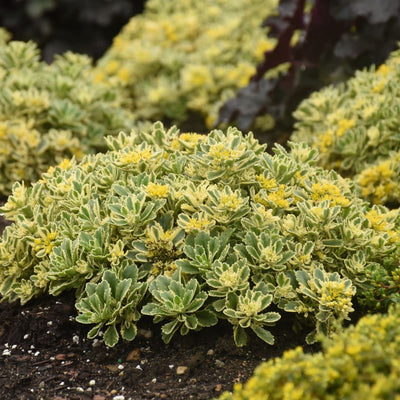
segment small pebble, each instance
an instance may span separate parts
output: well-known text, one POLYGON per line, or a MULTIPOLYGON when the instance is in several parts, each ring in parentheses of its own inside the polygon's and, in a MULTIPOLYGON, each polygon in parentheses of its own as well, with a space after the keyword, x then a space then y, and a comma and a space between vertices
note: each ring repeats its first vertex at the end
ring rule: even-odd
POLYGON ((118 396, 114 396, 113 399, 114 400, 125 400, 125 396, 121 395, 116 395, 118 396))
POLYGON ((96 383, 96 381, 92 379, 92 380, 89 381, 89 385, 92 386, 94 386, 96 383))
POLYGON ((72 338, 72 340, 75 344, 79 344, 80 340, 79 336, 78 335, 74 335, 72 338))
POLYGON ((81 387, 77 387, 76 389, 77 391, 82 393, 83 391, 84 393, 84 389, 81 387))
POLYGON ((181 375, 185 374, 188 370, 188 367, 186 366, 178 366, 176 370, 177 375, 181 375))
POLYGON ((212 349, 211 349, 207 351, 207 355, 210 356, 214 355, 215 353, 216 352, 212 349))
POLYGON ((3 356, 7 356, 11 355, 11 351, 8 349, 4 349, 2 354, 3 356))
POLYGON ((29 334, 25 334, 23 337, 24 340, 25 338, 25 340, 29 338, 29 334))

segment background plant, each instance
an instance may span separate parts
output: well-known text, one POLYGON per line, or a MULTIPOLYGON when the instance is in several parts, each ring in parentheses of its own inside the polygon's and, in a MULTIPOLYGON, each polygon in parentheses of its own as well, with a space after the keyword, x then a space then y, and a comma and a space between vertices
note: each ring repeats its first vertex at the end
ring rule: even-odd
POLYGON ((156 323, 163 321, 163 337, 168 342, 177 330, 182 334, 213 325, 221 318, 232 323, 236 345, 245 345, 249 329, 271 345, 274 339, 268 327, 274 324, 283 312, 293 312, 314 331, 328 333, 351 315, 353 295, 362 296, 372 285, 365 270, 378 265, 382 258, 395 252, 399 242, 397 230, 398 211, 379 206, 372 206, 357 197, 353 183, 334 172, 317 167, 318 152, 303 144, 291 144, 291 153, 277 145, 272 156, 250 135, 245 137, 234 127, 226 131, 214 130, 208 135, 180 133, 176 127, 166 130, 160 122, 148 130, 137 130, 108 137, 109 152, 85 156, 82 161, 63 162, 43 175, 41 180, 28 188, 17 182, 2 211, 14 223, 6 228, 0 244, 0 289, 4 300, 26 302, 45 293, 56 295, 65 290, 76 290, 79 322, 96 324, 89 336, 94 337, 104 325, 107 329, 106 344, 115 345, 120 331, 124 339, 132 339, 141 314, 153 315, 156 323))
POLYGON ((398 203, 400 199, 399 179, 400 175, 400 139, 398 131, 399 120, 397 110, 400 103, 399 81, 400 75, 400 50, 395 50, 388 60, 377 68, 373 66, 358 72, 344 84, 335 87, 330 86, 312 94, 309 98, 302 102, 294 114, 296 121, 293 140, 306 142, 319 149, 321 156, 321 165, 327 168, 334 168, 342 174, 354 178, 361 188, 361 195, 374 203, 398 203))
POLYGON ((219 114, 218 123, 236 123, 241 130, 256 129, 260 138, 267 140, 270 135, 282 143, 290 136, 293 126, 292 112, 296 109, 301 100, 313 92, 329 84, 341 82, 353 75, 354 71, 373 64, 379 65, 388 57, 389 53, 397 48, 397 43, 400 38, 400 21, 399 16, 400 0, 382 2, 378 0, 367 1, 281 0, 278 7, 279 14, 268 17, 263 23, 268 30, 268 37, 276 38, 278 44, 264 53, 264 57, 257 67, 257 72, 252 76, 248 85, 237 92, 235 96, 224 104, 219 114), (272 79, 268 72, 281 65, 286 65, 286 72, 272 79), (271 116, 276 123, 274 131, 267 132, 271 127, 271 122, 262 124, 261 116, 271 116), (256 117, 261 121, 257 124, 256 117))
POLYGON ((93 82, 92 61, 89 57, 68 52, 61 56, 57 56, 54 62, 49 65, 40 60, 40 53, 36 45, 32 42, 7 41, 7 37, 3 35, 4 39, 0 43, 0 81, 2 88, 0 95, 0 195, 10 194, 12 183, 24 180, 27 184, 38 179, 41 173, 46 171, 50 165, 54 165, 73 156, 80 160, 84 153, 93 152, 105 149, 104 135, 115 133, 131 124, 132 116, 124 107, 125 100, 116 88, 93 82))
POLYGON ((133 101, 133 108, 136 118, 155 121, 159 119, 181 123, 190 117, 191 130, 195 122, 199 124, 198 130, 205 130, 205 124, 209 127, 216 121, 219 107, 241 87, 246 85, 255 71, 255 66, 262 58, 265 51, 274 47, 276 41, 267 36, 268 30, 260 26, 264 18, 275 13, 277 8, 277 0, 262 1, 258 0, 228 2, 223 0, 213 1, 181 1, 168 2, 161 0, 149 0, 143 14, 133 17, 130 21, 115 38, 111 47, 99 61, 97 71, 97 78, 101 81, 117 82, 125 87, 133 101))
POLYGON ((259 400, 267 398, 276 399, 319 399, 323 398, 336 399, 358 399, 364 396, 381 400, 394 397, 400 393, 400 387, 398 379, 399 369, 397 356, 399 349, 399 341, 395 339, 399 334, 398 318, 400 310, 398 306, 391 308, 388 314, 374 315, 365 316, 354 326, 347 328, 342 332, 322 341, 322 351, 314 354, 304 354, 301 347, 285 352, 283 356, 264 363, 257 367, 252 377, 244 385, 236 384, 233 393, 224 393, 219 400, 239 400, 250 399, 259 400))

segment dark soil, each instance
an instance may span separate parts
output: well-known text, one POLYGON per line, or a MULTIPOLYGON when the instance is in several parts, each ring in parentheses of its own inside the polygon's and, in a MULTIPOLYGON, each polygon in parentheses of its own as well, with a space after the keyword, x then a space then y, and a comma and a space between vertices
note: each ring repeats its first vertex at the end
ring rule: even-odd
MULTIPOLYGON (((89 399, 94 400, 120 400, 169 399, 173 400, 210 399, 217 397, 225 390, 231 390, 236 382, 245 382, 251 375, 255 367, 261 362, 280 355, 287 349, 303 345, 306 332, 294 333, 292 319, 281 320, 271 330, 277 340, 273 347, 250 335, 249 345, 240 349, 234 345, 231 325, 222 323, 215 327, 192 333, 182 337, 177 334, 167 346, 161 339, 159 326, 153 325, 151 319, 144 318, 137 338, 132 342, 121 342, 113 348, 106 347, 103 342, 85 339, 89 327, 75 322, 74 293, 66 293, 57 298, 49 297, 35 300, 24 306, 5 303, 0 303, 0 400, 48 399, 59 400, 89 399)), ((319 346, 305 346, 306 351, 315 351, 319 346)))

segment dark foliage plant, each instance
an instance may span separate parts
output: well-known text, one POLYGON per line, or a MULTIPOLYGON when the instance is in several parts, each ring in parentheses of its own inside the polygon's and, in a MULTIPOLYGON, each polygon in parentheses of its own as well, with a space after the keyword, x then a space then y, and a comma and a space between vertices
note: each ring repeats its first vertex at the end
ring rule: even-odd
POLYGON ((127 0, 35 0, 9 0, 0 2, 0 26, 4 27, 12 33, 13 39, 23 41, 32 40, 36 42, 42 50, 43 56, 46 61, 52 61, 53 55, 62 53, 68 50, 81 53, 87 54, 96 59, 100 57, 111 44, 112 39, 132 16, 142 12, 146 0, 137 0, 133 1, 127 0))
POLYGON ((227 101, 221 109, 217 124, 235 122, 241 130, 253 129, 255 118, 260 115, 269 114, 275 119, 277 129, 286 132, 291 130, 293 122, 292 113, 302 99, 314 91, 328 84, 340 82, 351 76, 355 70, 371 64, 379 64, 385 60, 390 52, 395 49, 400 38, 400 0, 347 1, 343 0, 316 0, 308 2, 304 0, 281 0, 277 16, 267 18, 263 24, 270 28, 268 35, 277 38, 278 42, 276 48, 265 52, 264 59, 257 67, 257 71, 248 85, 239 91, 236 97, 227 101), (264 76, 267 71, 285 62, 289 65, 287 72, 275 79, 266 79, 264 76), (293 46, 293 38, 299 34, 299 40, 293 46))

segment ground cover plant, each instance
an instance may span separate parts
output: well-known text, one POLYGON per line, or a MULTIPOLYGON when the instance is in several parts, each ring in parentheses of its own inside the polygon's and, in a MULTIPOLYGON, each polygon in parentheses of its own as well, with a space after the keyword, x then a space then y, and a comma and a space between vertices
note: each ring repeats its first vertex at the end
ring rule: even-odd
POLYGON ((0 95, 0 195, 4 196, 10 193, 12 184, 16 181, 24 181, 28 184, 39 179, 41 173, 46 171, 49 167, 73 156, 80 160, 85 153, 97 152, 105 149, 104 135, 117 133, 131 124, 132 116, 124 107, 125 100, 116 88, 93 82, 92 61, 88 56, 75 54, 71 52, 56 57, 55 61, 49 65, 40 60, 40 51, 33 42, 8 41, 8 34, 3 31, 0 42, 0 82, 2 89, 0 95))
POLYGON ((237 384, 233 393, 225 393, 218 399, 227 400, 296 399, 350 399, 371 398, 379 400, 399 398, 400 392, 400 385, 398 377, 400 373, 397 355, 400 349, 400 330, 398 322, 400 314, 400 306, 391 307, 388 314, 379 314, 365 316, 357 323, 339 334, 334 334, 330 338, 324 337, 322 344, 322 351, 314 354, 305 354, 301 347, 285 352, 283 356, 261 364, 255 371, 254 375, 245 385, 237 384))
MULTIPOLYGON (((225 1, 177 1, 151 0, 147 2, 143 13, 134 17, 115 38, 112 46, 98 62, 98 80, 122 84, 127 90, 133 101, 133 112, 138 119, 171 121, 179 125, 189 118, 193 127, 193 121, 198 120, 199 127, 212 126, 217 119, 219 107, 229 98, 234 96, 237 89, 247 84, 250 78, 255 72, 255 66, 262 58, 265 51, 274 47, 276 41, 267 36, 268 29, 261 27, 263 19, 277 12, 277 0, 225 1)), ((270 73, 277 75, 279 67, 270 73)))
POLYGON ((87 156, 79 163, 73 160, 53 168, 29 188, 17 183, 2 210, 6 218, 14 223, 5 229, 0 245, 0 288, 3 301, 19 301, 24 304, 33 298, 46 294, 58 295, 66 290, 76 290, 78 322, 94 325, 87 336, 94 338, 102 331, 106 345, 114 346, 120 338, 134 340, 142 315, 151 315, 156 323, 162 322, 162 338, 167 344, 177 331, 182 335, 215 325, 222 319, 232 324, 236 346, 245 346, 249 330, 271 345, 275 340, 268 327, 276 324, 283 313, 296 313, 303 324, 309 324, 308 342, 313 342, 316 333, 329 333, 350 316, 354 295, 362 296, 372 286, 365 271, 396 251, 400 239, 395 227, 399 212, 380 206, 371 206, 357 196, 352 183, 333 172, 316 167, 319 153, 303 144, 292 144, 290 153, 277 145, 272 156, 250 135, 245 137, 235 128, 203 135, 179 132, 174 126, 167 131, 160 122, 151 128, 108 138, 110 152, 87 156))
POLYGON ((386 61, 378 67, 372 66, 356 73, 354 77, 340 85, 327 87, 313 94, 302 102, 294 114, 296 120, 295 129, 292 140, 305 142, 319 149, 321 156, 320 163, 326 168, 333 168, 345 176, 353 177, 361 189, 361 195, 370 201, 378 204, 391 203, 399 204, 400 198, 399 178, 400 174, 400 146, 398 109, 400 102, 399 82, 400 74, 400 50, 395 50, 386 61))

